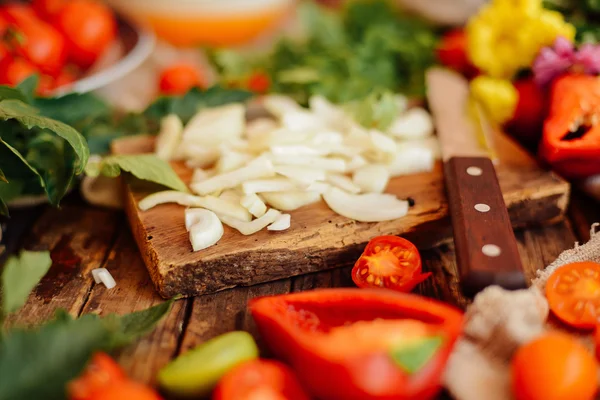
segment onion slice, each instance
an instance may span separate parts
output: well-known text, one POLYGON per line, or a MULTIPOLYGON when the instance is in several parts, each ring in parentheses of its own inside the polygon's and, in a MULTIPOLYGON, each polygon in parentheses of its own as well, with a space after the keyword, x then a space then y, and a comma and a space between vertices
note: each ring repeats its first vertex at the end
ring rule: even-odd
POLYGON ((326 175, 325 171, 318 169, 308 167, 288 165, 280 165, 275 167, 275 171, 276 173, 291 179, 298 182, 302 184, 309 185, 317 181, 323 181, 326 179, 326 175))
POLYGON ((183 129, 183 124, 180 118, 175 114, 170 114, 163 118, 160 123, 160 130, 157 136, 155 147, 155 153, 157 157, 167 161, 173 159, 182 137, 183 129))
POLYGON ((314 156, 271 155, 270 158, 276 166, 283 165, 287 165, 302 166, 334 172, 346 172, 346 162, 340 158, 329 158, 314 156))
POLYGON ((116 286, 116 282, 114 278, 106 268, 99 268, 91 270, 92 275, 96 284, 103 283, 107 289, 111 289, 116 286))
POLYGON ((212 211, 200 208, 195 209, 187 209, 185 215, 186 225, 190 225, 188 229, 189 233, 189 238, 194 252, 207 248, 215 244, 220 240, 224 233, 223 225, 217 215, 212 211))
POLYGON ((282 214, 277 217, 277 219, 273 223, 268 226, 267 225, 267 230, 272 231, 281 231, 289 229, 291 225, 291 218, 290 214, 282 214))
POLYGON ((281 213, 276 210, 271 208, 262 216, 250 222, 243 221, 223 215, 220 215, 219 217, 223 223, 237 230, 244 235, 251 235, 263 229, 274 222, 278 218, 281 213))
POLYGON ((138 206, 141 211, 145 211, 161 204, 170 203, 176 203, 180 205, 191 207, 200 207, 202 202, 201 198, 187 193, 169 190, 171 191, 163 191, 151 194, 143 199, 138 203, 138 206))
POLYGON ((407 201, 397 199, 394 195, 373 193, 365 194, 353 195, 336 188, 332 188, 325 193, 323 197, 328 206, 337 213, 348 218, 363 222, 374 222, 394 220, 405 216, 408 212, 409 205, 407 201))
POLYGON ((275 175, 274 167, 271 161, 263 158, 259 158, 250 162, 244 167, 212 177, 204 181, 190 185, 191 189, 195 192, 202 195, 208 194, 235 187, 248 180, 270 177, 275 175))
POLYGON ((385 166, 376 164, 368 164, 356 170, 353 176, 353 183, 362 189, 363 192, 383 193, 389 181, 390 175, 389 171, 385 166))
POLYGON ((247 209, 252 215, 258 218, 265 214, 267 210, 267 206, 256 194, 252 193, 246 195, 241 198, 240 203, 243 207, 247 209))
POLYGON ((340 174, 328 174, 327 178, 327 182, 334 186, 339 188, 350 193, 357 194, 361 192, 361 188, 354 183, 350 178, 344 175, 340 174))
POLYGON ((283 211, 292 211, 307 205, 315 203, 321 200, 321 195, 319 192, 311 191, 291 191, 289 192, 274 192, 262 193, 261 196, 269 205, 283 211))
POLYGON ((242 189, 245 194, 256 193, 270 192, 287 191, 293 191, 301 189, 295 182, 289 179, 285 178, 271 178, 273 179, 251 180, 247 181, 242 184, 242 189))

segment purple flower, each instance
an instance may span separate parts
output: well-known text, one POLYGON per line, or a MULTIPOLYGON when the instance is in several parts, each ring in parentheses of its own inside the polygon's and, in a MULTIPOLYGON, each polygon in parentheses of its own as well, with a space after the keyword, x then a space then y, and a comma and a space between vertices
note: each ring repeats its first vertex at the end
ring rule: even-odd
POLYGON ((569 71, 595 75, 600 74, 600 46, 589 44, 585 44, 576 50, 572 42, 563 37, 558 37, 555 41, 553 47, 545 47, 541 49, 533 64, 532 68, 535 82, 540 86, 544 86, 548 84, 554 79, 564 73, 569 71))
POLYGON ((563 37, 558 37, 555 41, 553 47, 545 47, 541 49, 533 64, 533 68, 534 80, 538 85, 543 86, 551 82, 556 77, 569 70, 575 62, 575 50, 573 45, 570 41, 563 37))

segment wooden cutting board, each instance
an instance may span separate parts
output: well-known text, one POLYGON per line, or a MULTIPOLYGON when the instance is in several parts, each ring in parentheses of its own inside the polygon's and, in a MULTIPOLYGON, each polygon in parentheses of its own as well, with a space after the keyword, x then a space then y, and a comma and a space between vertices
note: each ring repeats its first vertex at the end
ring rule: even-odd
MULTIPOLYGON (((353 264, 369 240, 378 235, 403 235, 421 248, 431 247, 452 236, 445 196, 441 162, 432 172, 399 177, 391 180, 386 191, 402 198, 413 198, 414 204, 406 217, 397 220, 377 223, 362 223, 353 221, 334 213, 322 202, 293 211, 291 228, 282 232, 262 231, 250 236, 245 236, 227 226, 222 240, 213 247, 193 253, 184 224, 184 207, 173 204, 161 205, 142 213, 137 206, 140 200, 157 189, 139 181, 126 181, 125 198, 126 212, 136 241, 156 289, 163 297, 200 295, 238 286, 245 286, 353 264)), ((513 227, 553 222, 562 218, 567 207, 570 185, 553 173, 541 169, 527 153, 503 134, 495 139, 499 162, 497 172, 513 227)), ((152 151, 153 143, 151 137, 116 142, 112 152, 120 154, 152 151)), ((176 171, 185 182, 189 182, 192 171, 181 164, 173 164, 176 171)))

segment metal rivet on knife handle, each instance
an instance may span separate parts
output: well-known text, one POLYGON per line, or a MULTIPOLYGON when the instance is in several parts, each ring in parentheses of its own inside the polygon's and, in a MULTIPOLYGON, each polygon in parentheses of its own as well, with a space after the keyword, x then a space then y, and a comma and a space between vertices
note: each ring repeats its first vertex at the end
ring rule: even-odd
POLYGON ((474 206, 474 208, 478 211, 484 213, 485 213, 491 210, 491 208, 490 206, 486 204, 479 203, 474 206))

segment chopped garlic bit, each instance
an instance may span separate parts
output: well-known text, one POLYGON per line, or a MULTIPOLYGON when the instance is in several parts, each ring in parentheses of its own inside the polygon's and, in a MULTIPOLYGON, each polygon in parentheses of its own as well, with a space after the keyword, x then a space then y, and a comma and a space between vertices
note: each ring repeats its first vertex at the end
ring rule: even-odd
POLYGON ((273 223, 267 226, 267 230, 272 231, 281 231, 289 229, 291 225, 291 215, 289 214, 282 214, 277 217, 277 218, 273 223))
POLYGON ((111 289, 116 286, 116 282, 114 278, 106 268, 99 268, 91 270, 92 274, 95 283, 97 284, 101 283, 105 285, 107 289, 111 289))

